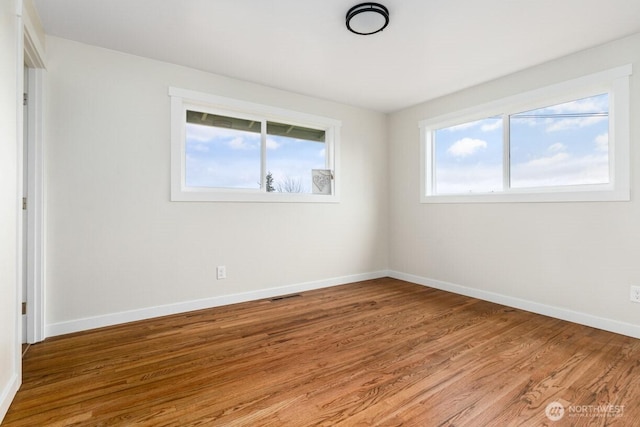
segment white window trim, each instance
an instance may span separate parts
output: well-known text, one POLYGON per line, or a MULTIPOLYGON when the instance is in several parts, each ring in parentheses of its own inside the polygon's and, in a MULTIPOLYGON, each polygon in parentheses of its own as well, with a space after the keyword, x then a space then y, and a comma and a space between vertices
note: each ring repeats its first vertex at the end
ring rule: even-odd
MULTIPOLYGON (((600 201, 630 201, 630 105, 629 82, 633 67, 629 64, 561 83, 476 106, 456 112, 424 120, 419 122, 421 145, 420 159, 421 163, 420 194, 420 203, 475 203, 508 202, 577 202, 600 201), (486 118, 501 114, 511 114, 561 103, 606 92, 610 93, 609 132, 609 161, 610 183, 601 185, 582 185, 517 189, 509 188, 506 181, 503 192, 445 195, 433 194, 433 150, 432 131, 442 128, 486 118)), ((509 168, 508 147, 504 147, 504 167, 509 168)), ((508 175, 503 179, 508 182, 508 175)))
MULTIPOLYGON (((168 92, 171 99, 171 201, 220 202, 293 202, 316 203, 336 203, 340 201, 339 171, 340 161, 339 151, 341 121, 333 119, 235 99, 180 88, 170 87, 168 92), (194 108, 214 113, 233 114, 239 117, 254 117, 259 120, 280 122, 326 130, 327 169, 331 170, 333 175, 331 196, 325 194, 265 192, 265 177, 262 178, 262 189, 194 188, 185 186, 185 137, 186 133, 185 118, 187 109, 194 108)), ((261 173, 266 174, 265 168, 266 156, 265 150, 261 150, 261 173)))

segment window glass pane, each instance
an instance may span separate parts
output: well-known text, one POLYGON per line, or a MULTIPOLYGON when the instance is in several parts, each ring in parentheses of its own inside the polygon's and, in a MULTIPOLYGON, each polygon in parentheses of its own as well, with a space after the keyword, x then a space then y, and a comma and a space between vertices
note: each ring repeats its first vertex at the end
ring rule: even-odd
POLYGON ((186 136, 185 148, 186 154, 185 175, 186 187, 192 187, 255 189, 260 189, 261 148, 261 122, 216 115, 192 111, 187 111, 186 136))
POLYGON ((312 169, 326 169, 326 156, 325 131, 279 123, 267 122, 267 139, 266 143, 267 151, 267 191, 289 193, 312 193, 312 169))
POLYGON ((502 143, 502 117, 492 117, 445 128, 434 131, 435 194, 485 193, 489 192, 502 191, 503 186, 502 171, 503 148, 502 143))
POLYGON ((511 187, 518 188, 596 184, 609 183, 608 145, 609 107, 608 93, 595 96, 561 104, 520 113, 510 116, 510 137, 511 187))

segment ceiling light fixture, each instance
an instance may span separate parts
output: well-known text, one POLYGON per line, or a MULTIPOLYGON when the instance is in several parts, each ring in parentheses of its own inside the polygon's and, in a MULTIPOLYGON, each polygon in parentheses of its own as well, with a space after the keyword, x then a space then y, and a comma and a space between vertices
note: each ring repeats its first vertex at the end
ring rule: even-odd
POLYGON ((353 33, 361 35, 370 35, 381 31, 389 24, 389 10, 384 6, 377 3, 361 3, 348 10, 346 17, 346 26, 353 33))

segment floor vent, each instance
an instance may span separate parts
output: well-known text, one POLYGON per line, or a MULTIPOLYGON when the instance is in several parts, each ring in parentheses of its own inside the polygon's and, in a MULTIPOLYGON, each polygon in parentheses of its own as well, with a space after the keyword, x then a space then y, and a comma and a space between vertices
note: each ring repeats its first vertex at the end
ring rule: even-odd
POLYGON ((297 297, 301 297, 301 294, 289 294, 291 295, 286 295, 272 298, 270 301, 273 302, 282 300, 289 299, 297 297))

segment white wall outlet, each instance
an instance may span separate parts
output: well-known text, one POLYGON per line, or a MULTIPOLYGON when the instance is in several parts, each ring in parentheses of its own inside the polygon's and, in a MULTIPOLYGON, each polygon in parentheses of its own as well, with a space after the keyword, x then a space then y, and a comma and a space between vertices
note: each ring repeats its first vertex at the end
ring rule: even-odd
POLYGON ((630 300, 634 302, 640 303, 640 286, 631 286, 630 289, 630 300))
POLYGON ((226 267, 224 266, 218 266, 216 270, 218 280, 225 279, 226 279, 226 267))

